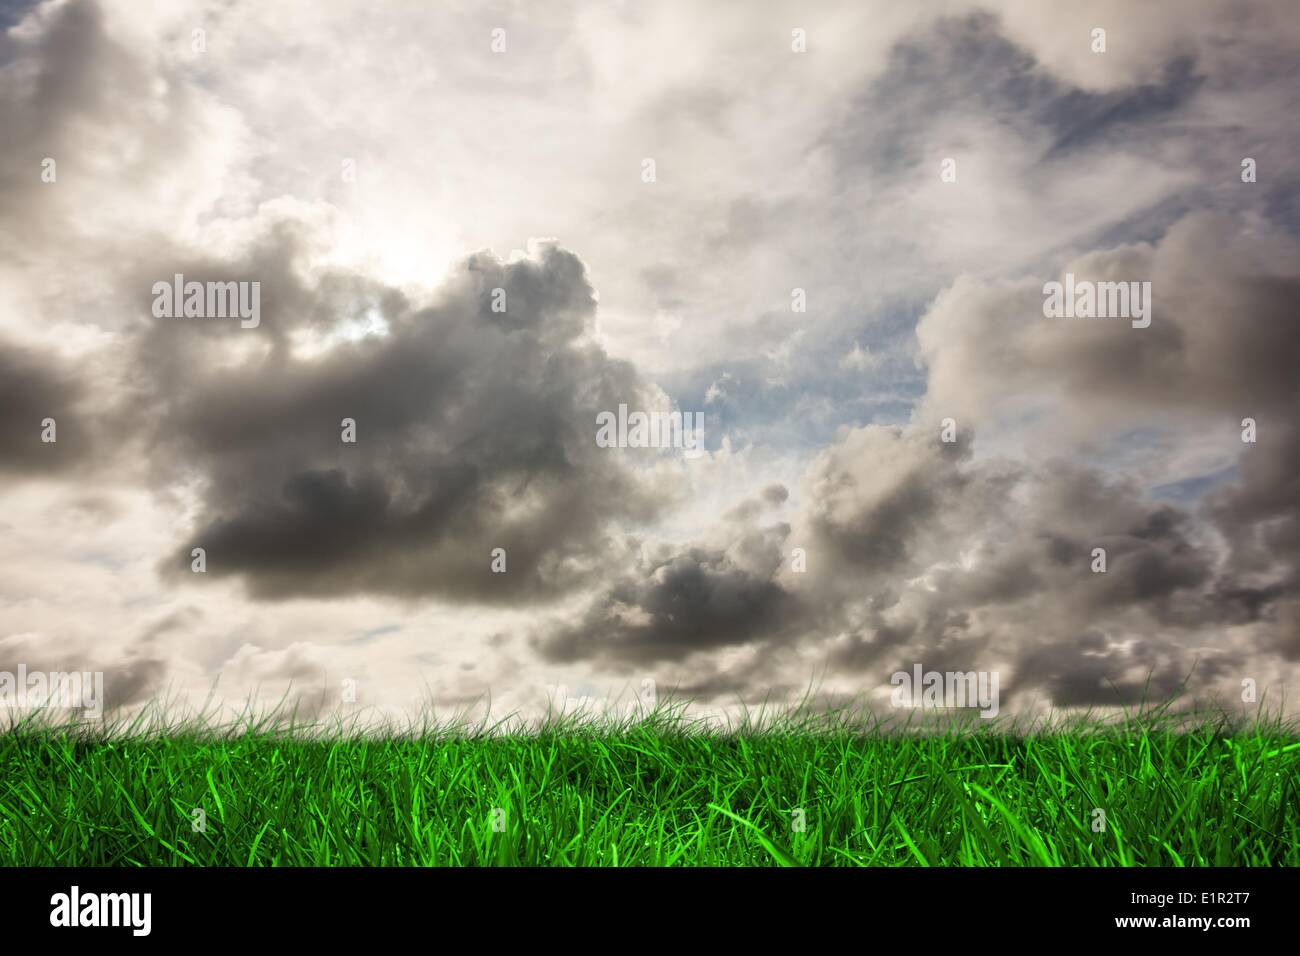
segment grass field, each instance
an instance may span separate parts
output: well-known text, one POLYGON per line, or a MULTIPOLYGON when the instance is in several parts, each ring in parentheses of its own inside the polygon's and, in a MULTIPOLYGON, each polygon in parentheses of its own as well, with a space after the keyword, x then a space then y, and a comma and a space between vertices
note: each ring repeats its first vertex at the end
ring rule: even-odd
POLYGON ((223 737, 182 728, 163 735, 17 729, 0 737, 0 863, 7 865, 567 865, 842 866, 979 865, 1299 865, 1300 743, 1293 728, 1273 721, 1245 729, 1220 723, 1181 731, 1160 720, 1023 732, 1010 725, 915 734, 843 722, 815 727, 788 721, 722 733, 699 731, 677 713, 638 723, 585 728, 560 722, 519 735, 431 731, 411 737, 364 738, 281 732, 255 726, 223 737))

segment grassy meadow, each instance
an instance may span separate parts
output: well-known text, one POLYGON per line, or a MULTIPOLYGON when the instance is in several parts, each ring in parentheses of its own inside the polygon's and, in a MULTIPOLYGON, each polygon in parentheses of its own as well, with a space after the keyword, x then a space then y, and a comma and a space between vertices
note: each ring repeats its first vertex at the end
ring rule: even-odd
POLYGON ((1277 720, 1241 726, 1222 719, 1183 727, 1159 716, 1028 729, 1000 720, 922 731, 844 719, 784 719, 718 732, 669 709, 641 721, 583 723, 554 719, 523 733, 437 728, 382 734, 293 730, 257 722, 219 733, 179 726, 165 732, 14 725, 0 739, 0 863, 9 866, 1153 866, 1265 866, 1300 865, 1300 734, 1277 720))

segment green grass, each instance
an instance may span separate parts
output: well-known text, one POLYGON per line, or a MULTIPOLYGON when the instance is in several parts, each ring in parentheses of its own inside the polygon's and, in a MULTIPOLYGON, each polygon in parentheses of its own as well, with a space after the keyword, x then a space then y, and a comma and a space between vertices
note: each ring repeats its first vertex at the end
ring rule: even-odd
POLYGON ((0 737, 0 863, 7 865, 578 865, 831 866, 990 865, 1300 865, 1300 743, 1293 728, 1275 721, 1244 728, 1222 721, 1177 728, 1164 719, 1131 719, 1113 727, 1087 722, 1029 731, 1004 722, 921 732, 846 720, 780 720, 709 733, 671 710, 643 722, 587 726, 555 721, 523 734, 431 728, 383 736, 307 733, 257 724, 218 734, 180 726, 161 733, 20 726, 0 737), (192 828, 196 808, 207 814, 204 833, 192 828), (504 808, 504 831, 493 829, 493 808, 504 808), (792 825, 802 809, 803 833, 792 825))

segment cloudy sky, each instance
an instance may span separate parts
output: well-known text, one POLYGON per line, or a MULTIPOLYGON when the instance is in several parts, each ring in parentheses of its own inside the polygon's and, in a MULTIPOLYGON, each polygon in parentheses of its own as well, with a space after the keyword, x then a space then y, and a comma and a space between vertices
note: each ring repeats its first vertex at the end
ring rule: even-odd
POLYGON ((1275 704, 1300 677, 1300 20, 1287 0, 1131 2, 508 3, 0 0, 0 668, 103 670, 111 703, 295 698, 311 713, 351 706, 390 716, 491 700, 494 714, 542 708, 558 684, 572 696, 616 696, 648 679, 709 709, 797 695, 814 683, 826 699, 889 711, 890 675, 901 669, 997 671, 1004 712, 1130 704, 1186 686, 1189 701, 1242 705, 1243 680, 1275 704), (705 454, 597 444, 597 416, 628 409, 703 413, 705 454), (1084 282, 1150 282, 1150 322, 1044 315, 1045 286, 1069 274, 1084 282), (260 320, 159 314, 154 284, 186 281, 258 283, 260 320))

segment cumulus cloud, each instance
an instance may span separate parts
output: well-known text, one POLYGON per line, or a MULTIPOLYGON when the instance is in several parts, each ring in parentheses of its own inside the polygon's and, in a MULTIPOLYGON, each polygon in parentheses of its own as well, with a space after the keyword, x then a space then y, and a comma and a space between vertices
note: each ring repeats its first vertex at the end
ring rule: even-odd
MULTIPOLYGON (((1250 235, 1240 245, 1231 219, 1189 216, 1157 244, 1098 251, 1069 266, 1083 277, 1155 277, 1159 303, 1150 329, 1102 320, 1044 318, 1042 283, 959 280, 938 298, 917 329, 932 386, 912 423, 902 427, 871 425, 850 430, 811 462, 797 497, 804 505, 793 526, 769 529, 771 556, 758 580, 726 572, 725 552, 679 554, 644 568, 638 584, 620 580, 587 614, 542 644, 552 653, 585 653, 640 663, 658 657, 677 659, 741 640, 777 650, 798 633, 806 651, 818 648, 835 670, 878 683, 915 660, 939 669, 991 662, 1007 668, 1010 697, 1038 694, 1056 706, 1123 705, 1168 695, 1184 683, 1200 691, 1276 653, 1294 657, 1296 560, 1294 443, 1296 316, 1284 236, 1250 235), (980 427, 1007 420, 1027 399, 1035 402, 1036 429, 1070 427, 1092 444, 1119 439, 1130 430, 1170 419, 1220 429, 1241 470, 1192 509, 1155 499, 1141 483, 1105 467, 1055 456, 1042 463, 1029 454, 975 455, 980 427), (1235 415, 1253 408, 1276 428, 1267 442, 1243 444, 1235 415), (716 592, 753 597, 722 628, 712 618, 716 592), (944 442, 939 417, 948 410, 960 424, 954 441, 944 442), (807 572, 794 570, 789 554, 798 546, 807 552, 807 572), (1250 636, 1243 643, 1222 637, 1232 627, 1250 636), (1105 551, 1105 572, 1093 568, 1097 548, 1105 551)), ((759 533, 761 510, 750 503, 729 513, 759 533)))
POLYGON ((553 596, 580 586, 604 560, 610 521, 650 521, 671 492, 595 445, 596 412, 630 402, 635 408, 648 388, 629 364, 610 359, 588 336, 596 302, 579 258, 553 244, 541 243, 530 257, 504 263, 490 254, 473 255, 427 307, 414 309, 398 297, 375 299, 388 333, 334 345, 316 358, 297 358, 284 343, 297 324, 311 328, 311 315, 342 315, 365 306, 340 298, 276 297, 277 285, 269 281, 264 306, 278 344, 242 363, 214 368, 202 328, 177 325, 142 342, 142 367, 166 367, 166 382, 150 393, 154 447, 177 467, 200 470, 202 505, 196 528, 165 566, 176 580, 189 574, 191 547, 206 548, 211 576, 240 575, 254 597, 362 593, 514 600, 553 596), (490 568, 495 548, 505 550, 506 574, 490 568), (356 443, 342 441, 344 419, 356 422, 356 443))

